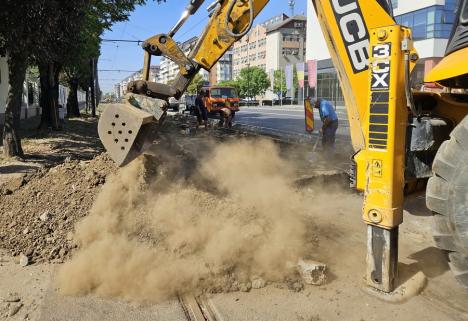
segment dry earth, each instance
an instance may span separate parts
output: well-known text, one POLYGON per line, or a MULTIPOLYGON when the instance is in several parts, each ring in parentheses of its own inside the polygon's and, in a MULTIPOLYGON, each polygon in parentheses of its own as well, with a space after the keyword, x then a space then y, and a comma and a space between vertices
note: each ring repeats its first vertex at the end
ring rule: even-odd
MULTIPOLYGON (((42 166, 38 172, 33 168, 20 174, 18 181, 3 178, 6 173, 16 173, 18 168, 4 160, 0 166, 0 177, 12 184, 5 188, 4 184, 0 198, 0 267, 0 320, 123 320, 131 318, 137 320, 183 320, 183 314, 174 300, 142 306, 113 299, 100 299, 91 294, 82 298, 64 297, 57 292, 57 269, 61 264, 51 265, 45 262, 59 263, 72 257, 76 246, 70 233, 74 231, 75 223, 87 216, 96 197, 110 174, 116 170, 112 163, 102 152, 102 147, 97 140, 94 120, 71 120, 68 132, 53 133, 51 138, 31 137, 26 141, 25 150, 28 156, 21 166, 42 166), (20 265, 20 252, 31 260, 25 268, 20 265)), ((344 190, 336 185, 324 184, 331 178, 335 179, 341 175, 315 176, 324 173, 333 174, 345 166, 347 155, 342 155, 334 162, 327 161, 316 155, 312 156, 313 171, 307 149, 281 146, 279 154, 297 169, 290 178, 310 200, 308 206, 319 206, 321 210, 309 212, 309 219, 313 221, 308 232, 314 246, 313 257, 327 264, 329 269, 328 284, 319 287, 309 286, 291 287, 291 283, 274 282, 261 289, 216 294, 211 297, 222 320, 290 320, 306 321, 335 320, 468 320, 468 293, 458 286, 451 275, 442 252, 432 246, 430 232, 430 213, 424 209, 424 194, 408 198, 405 222, 402 226, 400 263, 403 281, 421 270, 429 280, 421 295, 397 305, 384 302, 366 293, 363 289, 365 246, 365 228, 360 219, 361 196, 344 190)), ((195 160, 207 154, 207 150, 222 142, 230 142, 249 135, 222 131, 191 133, 185 120, 179 119, 168 124, 169 133, 177 137, 175 145, 164 135, 162 139, 181 159, 195 160)), ((177 174, 183 176, 188 174, 183 171, 177 174)))

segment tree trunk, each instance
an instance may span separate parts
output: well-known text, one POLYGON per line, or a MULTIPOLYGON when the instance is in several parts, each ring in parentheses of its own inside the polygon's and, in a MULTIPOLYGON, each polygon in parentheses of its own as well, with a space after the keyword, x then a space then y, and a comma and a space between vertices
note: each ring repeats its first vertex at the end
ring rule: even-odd
POLYGON ((96 117, 96 102, 95 89, 94 70, 94 59, 91 59, 90 64, 91 73, 90 86, 91 90, 90 95, 91 103, 92 117, 96 117))
POLYGON ((23 151, 21 145, 21 140, 18 131, 20 126, 20 122, 22 99, 23 86, 27 65, 27 56, 23 53, 9 53, 8 58, 9 83, 8 93, 5 110, 5 121, 3 133, 3 153, 5 157, 23 156, 23 151))
POLYGON ((59 120, 58 107, 59 86, 58 79, 61 67, 53 62, 48 62, 39 64, 39 68, 41 89, 40 103, 42 108, 42 112, 40 128, 49 127, 55 130, 61 130, 61 125, 59 120))
POLYGON ((94 79, 95 87, 96 103, 96 107, 100 104, 101 98, 101 92, 99 84, 98 71, 98 59, 96 58, 97 59, 93 59, 94 63, 94 79))
POLYGON ((42 113, 41 114, 41 120, 39 128, 43 128, 50 127, 52 122, 50 118, 49 103, 50 99, 49 96, 50 94, 48 78, 48 71, 47 64, 38 64, 39 72, 40 88, 40 92, 39 101, 42 113))
POLYGON ((78 86, 78 82, 73 80, 69 82, 70 90, 67 100, 67 115, 69 118, 72 117, 80 117, 80 111, 79 107, 77 94, 78 86))
POLYGON ((85 94, 86 93, 86 112, 88 115, 89 111, 89 90, 87 87, 85 94))

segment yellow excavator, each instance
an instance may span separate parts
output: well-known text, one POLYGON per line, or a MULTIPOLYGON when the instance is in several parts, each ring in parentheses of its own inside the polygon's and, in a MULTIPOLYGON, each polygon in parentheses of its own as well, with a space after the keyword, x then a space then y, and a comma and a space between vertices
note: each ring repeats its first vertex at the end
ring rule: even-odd
MULTIPOLYGON (((364 193, 362 216, 367 226, 367 283, 370 287, 388 293, 395 289, 397 275, 399 226, 403 220, 404 187, 427 181, 426 196, 427 207, 434 212, 434 239, 437 246, 448 252, 449 264, 456 278, 463 286, 468 288, 468 116, 468 0, 459 0, 456 18, 445 56, 435 68, 425 77, 425 81, 439 84, 445 88, 443 94, 413 91, 410 84, 411 73, 419 58, 414 47, 411 28, 396 24, 388 0, 310 0, 313 4, 338 75, 345 100, 354 150, 353 163, 353 179, 355 187, 364 193)), ((98 127, 101 140, 115 162, 123 167, 141 154, 151 144, 166 114, 167 100, 171 97, 180 98, 194 77, 201 69, 210 70, 233 44, 249 32, 255 18, 269 2, 268 0, 218 0, 209 6, 210 20, 192 51, 186 56, 173 38, 185 21, 200 8, 204 0, 191 0, 181 18, 168 34, 158 34, 146 40, 142 46, 145 53, 142 80, 128 83, 128 92, 133 94, 126 104, 116 104, 108 107, 101 116, 98 127), (148 81, 151 57, 163 55, 179 65, 179 74, 171 86, 148 81)))

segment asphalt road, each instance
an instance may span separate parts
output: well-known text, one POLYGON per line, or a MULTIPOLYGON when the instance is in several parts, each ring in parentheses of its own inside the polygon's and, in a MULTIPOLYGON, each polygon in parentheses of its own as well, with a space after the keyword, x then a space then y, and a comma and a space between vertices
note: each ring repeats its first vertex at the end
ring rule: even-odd
MULTIPOLYGON (((236 113, 235 122, 240 124, 260 127, 283 132, 298 134, 305 134, 305 120, 304 111, 302 106, 264 106, 262 107, 241 107, 240 111, 236 113)), ((345 108, 342 106, 337 106, 337 113, 339 120, 339 127, 336 135, 342 138, 350 139, 349 129, 349 125, 345 108)), ((317 110, 314 110, 315 126, 315 134, 321 128, 322 124, 317 110)))

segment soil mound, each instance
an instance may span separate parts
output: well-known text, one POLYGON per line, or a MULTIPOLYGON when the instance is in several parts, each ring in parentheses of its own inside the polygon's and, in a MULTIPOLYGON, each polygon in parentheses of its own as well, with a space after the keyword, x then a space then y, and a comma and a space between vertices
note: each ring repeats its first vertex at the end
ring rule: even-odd
POLYGON ((0 195, 0 248, 9 250, 13 256, 23 254, 27 256, 31 262, 61 262, 70 255, 70 251, 74 246, 71 234, 77 221, 87 215, 100 188, 106 180, 106 176, 117 168, 104 153, 90 160, 84 161, 67 160, 62 164, 50 169, 43 169, 36 173, 24 176, 19 187, 8 195, 0 195))

